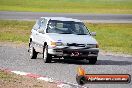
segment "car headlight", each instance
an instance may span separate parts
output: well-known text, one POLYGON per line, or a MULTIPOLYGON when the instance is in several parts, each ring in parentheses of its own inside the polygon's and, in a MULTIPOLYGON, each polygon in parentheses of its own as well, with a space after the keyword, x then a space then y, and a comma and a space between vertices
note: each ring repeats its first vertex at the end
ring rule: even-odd
POLYGON ((51 41, 50 44, 52 46, 63 46, 63 43, 61 42, 55 42, 51 41))

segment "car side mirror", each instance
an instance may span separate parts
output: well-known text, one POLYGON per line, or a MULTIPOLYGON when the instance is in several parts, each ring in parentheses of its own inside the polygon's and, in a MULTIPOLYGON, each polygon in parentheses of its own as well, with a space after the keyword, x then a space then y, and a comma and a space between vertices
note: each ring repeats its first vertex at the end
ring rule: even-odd
POLYGON ((38 29, 38 32, 44 34, 44 30, 42 29, 38 29))
POLYGON ((96 32, 91 32, 91 36, 96 36, 96 32))

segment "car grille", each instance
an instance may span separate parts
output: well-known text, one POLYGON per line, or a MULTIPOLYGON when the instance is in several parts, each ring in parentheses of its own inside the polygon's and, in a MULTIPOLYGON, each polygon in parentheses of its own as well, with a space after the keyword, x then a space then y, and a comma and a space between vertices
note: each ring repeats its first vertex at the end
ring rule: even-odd
POLYGON ((72 46, 81 47, 85 47, 85 44, 81 44, 73 43, 67 43, 67 46, 72 46))

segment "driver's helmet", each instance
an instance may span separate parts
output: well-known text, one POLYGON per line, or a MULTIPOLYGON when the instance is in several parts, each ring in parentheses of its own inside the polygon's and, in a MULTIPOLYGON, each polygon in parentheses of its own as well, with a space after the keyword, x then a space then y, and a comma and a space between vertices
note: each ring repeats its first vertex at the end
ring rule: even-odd
POLYGON ((50 22, 49 25, 50 30, 51 29, 55 28, 55 22, 50 22))

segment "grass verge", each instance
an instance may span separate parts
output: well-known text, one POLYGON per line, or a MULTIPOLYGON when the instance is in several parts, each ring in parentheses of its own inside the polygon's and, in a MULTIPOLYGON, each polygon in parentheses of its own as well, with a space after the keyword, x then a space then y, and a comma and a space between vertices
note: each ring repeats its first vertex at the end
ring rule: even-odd
POLYGON ((95 37, 98 41, 100 45, 100 48, 106 51, 119 52, 123 53, 127 53, 132 54, 132 24, 85 24, 92 30, 90 31, 95 31, 97 34, 97 36, 95 37))
MULTIPOLYGON (((97 36, 95 37, 99 43, 100 44, 100 48, 106 51, 119 52, 128 54, 132 54, 132 24, 94 24, 86 23, 86 25, 91 31, 95 31, 97 34, 97 36)), ((23 21, 7 20, 0 20, 0 41, 2 42, 6 41, 7 42, 16 42, 20 43, 22 42, 27 43, 29 38, 30 32, 35 22, 31 21, 23 21)))
POLYGON ((56 84, 46 82, 39 80, 33 79, 35 78, 30 78, 22 76, 21 76, 14 74, 8 73, 4 71, 0 70, 0 88, 57 88, 56 84))
POLYGON ((8 20, 9 21, 5 20, 0 20, 0 41, 5 42, 3 41, 16 42, 25 42, 25 44, 28 40, 29 36, 31 32, 30 32, 34 23, 33 21, 27 22, 29 21, 22 21, 8 20))
POLYGON ((42 12, 58 12, 75 13, 117 13, 132 14, 132 0, 56 0, 58 1, 54 0, 0 0, 0 11, 25 11, 42 12))

